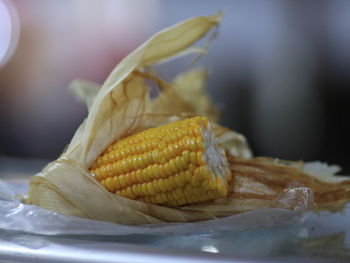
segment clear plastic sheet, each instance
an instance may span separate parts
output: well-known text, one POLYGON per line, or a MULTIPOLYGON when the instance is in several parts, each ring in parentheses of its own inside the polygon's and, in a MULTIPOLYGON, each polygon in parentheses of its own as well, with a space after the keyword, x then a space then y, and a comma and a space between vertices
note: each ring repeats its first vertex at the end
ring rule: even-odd
POLYGON ((312 199, 310 192, 306 187, 300 187, 287 189, 279 198, 278 202, 283 202, 283 199, 296 201, 293 209, 289 210, 280 209, 278 207, 268 207, 227 217, 204 221, 191 223, 171 223, 151 224, 139 226, 128 226, 92 220, 60 214, 31 205, 22 204, 16 197, 26 191, 26 184, 14 183, 7 183, 0 180, 0 229, 22 231, 30 233, 48 235, 127 235, 132 234, 155 235, 188 235, 208 233, 213 234, 228 231, 243 231, 248 229, 252 229, 266 227, 277 227, 302 224, 305 219, 304 213, 310 206, 312 199))

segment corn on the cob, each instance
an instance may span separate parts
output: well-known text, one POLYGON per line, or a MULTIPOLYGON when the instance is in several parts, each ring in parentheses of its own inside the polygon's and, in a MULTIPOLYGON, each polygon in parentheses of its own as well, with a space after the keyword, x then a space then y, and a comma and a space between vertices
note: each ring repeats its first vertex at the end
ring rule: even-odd
POLYGON ((211 131, 208 119, 204 117, 196 117, 178 121, 159 127, 150 129, 118 140, 107 148, 90 167, 90 171, 101 184, 109 191, 128 198, 156 204, 172 206, 179 206, 211 200, 228 195, 228 184, 231 179, 231 175, 225 155, 224 150, 218 147, 211 131))

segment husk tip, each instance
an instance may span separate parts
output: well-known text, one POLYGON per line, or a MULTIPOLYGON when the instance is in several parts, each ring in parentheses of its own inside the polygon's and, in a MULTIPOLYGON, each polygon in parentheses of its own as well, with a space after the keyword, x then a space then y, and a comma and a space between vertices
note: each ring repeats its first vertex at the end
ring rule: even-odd
POLYGON ((219 24, 221 23, 224 16, 224 12, 223 10, 219 10, 217 13, 212 16, 213 20, 214 20, 219 24))

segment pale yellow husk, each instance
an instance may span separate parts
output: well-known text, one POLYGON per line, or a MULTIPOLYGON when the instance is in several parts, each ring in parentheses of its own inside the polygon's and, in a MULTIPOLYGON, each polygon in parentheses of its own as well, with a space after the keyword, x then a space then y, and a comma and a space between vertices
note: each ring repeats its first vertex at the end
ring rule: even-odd
MULTIPOLYGON (((185 54, 196 52, 200 54, 204 54, 206 49, 190 47, 197 41, 219 25, 221 14, 217 15, 193 18, 162 31, 147 41, 118 64, 101 87, 94 83, 78 81, 73 83, 71 89, 76 96, 86 101, 89 108, 89 115, 76 132, 67 149, 57 160, 47 165, 43 171, 32 178, 28 195, 25 202, 61 213, 99 220, 131 225, 166 222, 182 222, 197 221, 235 214, 265 206, 274 206, 294 209, 288 204, 275 203, 290 181, 296 181, 304 176, 308 178, 315 178, 302 171, 302 165, 296 164, 292 165, 279 162, 272 162, 268 159, 254 159, 244 136, 216 124, 213 127, 219 143, 226 149, 229 156, 234 177, 230 194, 225 198, 197 205, 178 208, 172 208, 148 204, 124 198, 110 193, 101 186, 88 171, 90 165, 106 147, 119 138, 147 128, 164 124, 173 120, 198 115, 206 115, 213 121, 217 121, 219 115, 203 89, 207 75, 204 69, 193 69, 181 74, 169 83, 162 80, 152 71, 152 66, 185 54), (149 79, 160 86, 160 95, 151 100, 147 85, 149 79), (292 171, 291 175, 286 176, 286 171, 292 171)), ((346 183, 328 182, 333 190, 342 184, 343 194, 341 201, 350 197, 346 183)), ((314 189, 317 194, 320 186, 324 194, 323 185, 315 184, 314 189)), ((303 180, 307 183, 313 181, 303 180)))

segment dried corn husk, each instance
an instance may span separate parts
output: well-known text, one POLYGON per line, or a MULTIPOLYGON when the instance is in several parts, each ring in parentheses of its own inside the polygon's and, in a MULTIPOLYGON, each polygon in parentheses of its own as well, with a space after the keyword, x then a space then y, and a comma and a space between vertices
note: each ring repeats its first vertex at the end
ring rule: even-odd
MULTIPOLYGON (((66 151, 55 161, 47 165, 43 171, 32 178, 26 202, 61 213, 99 220, 132 225, 165 222, 184 222, 204 220, 252 210, 264 206, 275 206, 287 209, 294 209, 299 206, 308 207, 312 196, 304 186, 313 187, 316 196, 326 191, 321 184, 313 184, 314 177, 303 172, 302 166, 296 163, 292 165, 278 162, 271 162, 266 159, 251 159, 252 154, 244 137, 219 125, 214 125, 214 132, 231 157, 231 168, 234 173, 234 181, 229 195, 225 198, 201 204, 179 208, 172 208, 148 204, 128 199, 109 193, 88 173, 88 167, 107 146, 119 138, 147 128, 160 125, 176 119, 197 115, 206 115, 215 121, 219 116, 203 89, 206 76, 205 71, 198 69, 188 71, 180 75, 170 83, 161 80, 152 70, 151 66, 190 53, 196 52, 201 54, 205 53, 205 49, 190 47, 220 23, 221 15, 193 18, 160 32, 150 39, 119 63, 101 87, 97 84, 79 81, 73 83, 72 90, 80 98, 84 98, 89 108, 88 117, 77 130, 66 151), (146 80, 151 80, 159 84, 160 92, 159 97, 151 98, 146 80), (304 185, 288 188, 288 184, 295 181, 304 185), (298 180, 303 177, 310 179, 298 180)), ((348 181, 340 183, 328 183, 333 190, 342 189, 343 195, 330 201, 337 201, 349 198, 348 181)))

